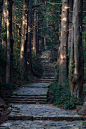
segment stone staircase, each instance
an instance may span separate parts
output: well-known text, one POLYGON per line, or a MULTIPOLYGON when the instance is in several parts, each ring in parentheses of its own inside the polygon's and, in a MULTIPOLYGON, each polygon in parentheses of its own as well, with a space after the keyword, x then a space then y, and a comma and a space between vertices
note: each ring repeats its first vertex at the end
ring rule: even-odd
POLYGON ((43 66, 44 71, 43 76, 37 83, 33 83, 24 85, 17 90, 13 92, 13 94, 7 101, 9 100, 9 107, 8 109, 9 113, 7 119, 7 121, 0 125, 0 129, 85 129, 83 125, 83 120, 85 119, 81 116, 77 115, 77 112, 74 110, 67 110, 61 109, 56 106, 50 105, 52 104, 47 104, 47 93, 49 88, 49 84, 57 79, 53 78, 55 77, 55 62, 54 64, 51 60, 51 52, 49 51, 45 51, 47 52, 43 52, 40 58, 43 66))
POLYGON ((47 79, 51 79, 48 81, 52 81, 50 80, 55 81, 55 62, 52 62, 52 56, 51 51, 47 50, 48 51, 43 52, 40 58, 41 58, 41 60, 44 72, 43 73, 43 77, 41 78, 46 79, 45 82, 47 79))
POLYGON ((51 55, 50 51, 46 51, 48 52, 43 52, 41 58, 42 56, 41 60, 44 72, 43 73, 43 77, 38 81, 40 82, 36 83, 28 84, 24 85, 14 92, 13 91, 13 95, 9 98, 7 98, 8 103, 12 103, 27 104, 46 104, 47 102, 47 97, 48 87, 51 82, 55 81, 54 77, 55 75, 55 64, 54 66, 53 62, 50 61, 50 55, 51 57, 50 53, 51 55))
POLYGON ((13 93, 13 94, 9 100, 9 103, 13 103, 26 104, 37 104, 35 103, 42 104, 46 104, 47 102, 47 97, 48 83, 32 83, 34 84, 29 84, 25 85, 14 92, 13 93))

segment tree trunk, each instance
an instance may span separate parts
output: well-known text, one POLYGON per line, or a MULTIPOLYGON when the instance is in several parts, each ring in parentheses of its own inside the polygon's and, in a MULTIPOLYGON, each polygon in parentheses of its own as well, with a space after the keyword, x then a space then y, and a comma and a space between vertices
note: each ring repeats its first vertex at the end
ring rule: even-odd
POLYGON ((13 62, 13 42, 12 29, 12 0, 9 0, 9 18, 10 22, 9 20, 10 24, 9 27, 10 25, 10 54, 11 66, 11 76, 12 74, 13 62))
POLYGON ((1 0, 0 5, 0 46, 1 44, 1 29, 2 17, 2 12, 3 0, 1 0))
POLYGON ((25 67, 25 59, 24 55, 25 49, 25 45, 26 35, 27 31, 26 33, 27 27, 27 23, 26 25, 27 21, 27 17, 25 13, 26 9, 26 0, 23 0, 23 8, 22 21, 22 30, 21 43, 20 56, 20 65, 23 69, 23 72, 21 73, 23 78, 24 74, 24 72, 25 68, 24 65, 25 67))
POLYGON ((68 48, 72 47, 71 46, 71 40, 72 28, 72 22, 73 10, 73 0, 69 0, 69 29, 68 42, 68 48))
POLYGON ((60 55, 59 70, 59 84, 65 84, 66 83, 67 75, 67 35, 68 37, 67 32, 67 13, 68 5, 66 4, 68 4, 67 0, 63 0, 62 3, 62 10, 61 25, 61 36, 60 51, 60 55))
POLYGON ((39 18, 38 17, 39 17, 37 13, 37 48, 36 54, 40 53, 39 52, 39 18))
POLYGON ((9 1, 8 0, 6 1, 7 9, 7 60, 6 73, 6 83, 9 83, 10 81, 10 28, 9 15, 9 1))
POLYGON ((35 9, 34 14, 34 21, 33 34, 33 50, 36 56, 37 50, 37 11, 35 9))
POLYGON ((71 96, 72 95, 77 98, 83 95, 83 86, 84 70, 84 61, 83 54, 82 39, 82 13, 83 1, 81 0, 74 0, 73 13, 73 19, 72 34, 71 48, 70 59, 69 77, 69 83, 71 92, 71 96))
MULTIPOLYGON (((3 0, 3 9, 2 22, 2 28, 5 29, 6 29, 7 19, 7 8, 6 1, 8 0, 3 0)), ((6 42, 3 38, 2 41, 2 47, 4 47, 5 46, 6 48, 6 42)))
MULTIPOLYGON (((38 37, 39 29, 38 31, 39 27, 38 29, 39 24, 37 11, 35 9, 34 12, 34 21, 33 34, 33 50, 35 53, 35 55, 37 55, 39 51, 39 35, 38 37)), ((35 5, 38 4, 38 0, 35 0, 34 3, 35 5)))
POLYGON ((32 60, 31 47, 31 41, 32 33, 31 35, 32 29, 32 0, 29 0, 29 14, 28 18, 29 18, 28 31, 28 45, 29 51, 28 51, 29 65, 29 73, 33 72, 32 71, 32 60))

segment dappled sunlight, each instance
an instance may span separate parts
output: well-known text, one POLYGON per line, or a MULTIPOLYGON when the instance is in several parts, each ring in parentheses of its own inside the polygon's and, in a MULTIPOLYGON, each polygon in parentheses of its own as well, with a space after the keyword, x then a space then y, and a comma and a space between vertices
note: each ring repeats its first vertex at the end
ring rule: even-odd
POLYGON ((66 59, 66 55, 62 55, 61 53, 60 58, 60 65, 63 64, 66 59))
POLYGON ((65 9, 69 9, 71 7, 65 6, 65 9))
POLYGON ((24 48, 22 44, 21 51, 24 51, 24 48))
POLYGON ((76 67, 74 70, 74 74, 77 75, 78 73, 78 69, 76 67))
POLYGON ((62 18, 63 21, 67 21, 67 18, 65 17, 62 18))

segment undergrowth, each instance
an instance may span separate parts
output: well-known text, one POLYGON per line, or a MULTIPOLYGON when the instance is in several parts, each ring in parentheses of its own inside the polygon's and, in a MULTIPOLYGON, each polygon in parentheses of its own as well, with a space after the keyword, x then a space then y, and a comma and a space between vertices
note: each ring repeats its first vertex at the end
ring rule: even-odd
POLYGON ((11 84, 13 83, 9 83, 3 82, 5 83, 0 83, 0 92, 1 90, 0 95, 2 98, 5 98, 6 95, 7 97, 12 95, 12 92, 16 89, 15 85, 11 84))
POLYGON ((67 109, 75 109, 77 105, 81 105, 84 103, 80 100, 82 100, 82 98, 78 98, 78 99, 73 97, 73 95, 72 97, 70 91, 69 86, 65 85, 59 85, 58 82, 53 82, 55 83, 51 84, 49 91, 49 95, 50 94, 48 98, 49 99, 51 99, 53 104, 55 105, 59 105, 57 106, 60 107, 67 109))

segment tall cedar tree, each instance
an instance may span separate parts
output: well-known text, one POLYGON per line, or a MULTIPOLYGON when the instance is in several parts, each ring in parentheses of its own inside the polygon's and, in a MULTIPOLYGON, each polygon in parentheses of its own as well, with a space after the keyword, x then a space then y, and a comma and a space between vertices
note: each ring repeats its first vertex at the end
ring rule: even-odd
POLYGON ((60 49, 60 53, 59 68, 59 84, 65 84, 66 83, 67 75, 67 46, 68 48, 67 43, 67 37, 68 39, 67 30, 67 15, 68 5, 68 1, 66 0, 62 0, 62 9, 61 24, 61 38, 60 49))
POLYGON ((69 82, 71 93, 71 95, 75 95, 73 96, 77 98, 83 95, 83 86, 84 70, 84 61, 83 54, 82 39, 82 15, 83 1, 81 0, 74 0, 73 11, 73 19, 72 24, 73 22, 72 31, 71 46, 70 61, 69 76, 69 82))

